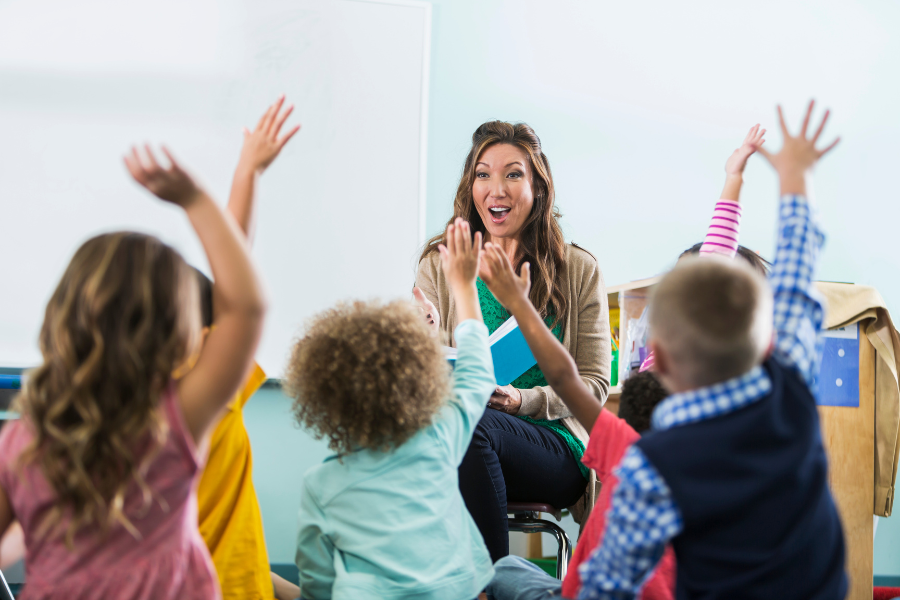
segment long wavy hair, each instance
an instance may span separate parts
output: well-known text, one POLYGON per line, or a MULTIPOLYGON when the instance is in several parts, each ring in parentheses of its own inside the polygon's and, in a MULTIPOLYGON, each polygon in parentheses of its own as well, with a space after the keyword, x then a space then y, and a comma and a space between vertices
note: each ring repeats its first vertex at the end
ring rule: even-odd
POLYGON ((97 236, 84 243, 74 255, 47 306, 39 341, 44 363, 29 375, 25 388, 15 404, 35 433, 35 439, 22 454, 20 465, 36 462, 57 496, 57 502, 41 524, 39 535, 63 535, 71 548, 78 531, 94 526, 104 534, 114 525, 121 525, 136 537, 140 536, 124 511, 126 495, 136 484, 143 497, 143 510, 148 509, 155 496, 145 481, 146 472, 169 431, 159 408, 161 397, 174 370, 184 361, 199 340, 199 301, 195 276, 178 253, 154 237, 136 233, 120 232, 97 236))
MULTIPOLYGON (((540 140, 532 128, 524 123, 513 124, 501 121, 489 121, 478 127, 472 137, 472 146, 466 158, 454 202, 454 209, 448 225, 459 217, 469 222, 473 233, 479 231, 486 234, 486 228, 475 206, 473 191, 477 162, 487 148, 497 144, 507 144, 520 148, 528 158, 532 180, 533 204, 531 212, 521 230, 517 253, 513 261, 516 272, 526 262, 531 263, 531 280, 530 300, 543 317, 554 315, 554 326, 564 319, 568 306, 568 300, 564 290, 566 273, 566 246, 559 222, 561 215, 555 205, 555 190, 549 162, 542 150, 540 140)), ((420 261, 437 250, 438 245, 445 242, 443 232, 426 242, 420 261)))

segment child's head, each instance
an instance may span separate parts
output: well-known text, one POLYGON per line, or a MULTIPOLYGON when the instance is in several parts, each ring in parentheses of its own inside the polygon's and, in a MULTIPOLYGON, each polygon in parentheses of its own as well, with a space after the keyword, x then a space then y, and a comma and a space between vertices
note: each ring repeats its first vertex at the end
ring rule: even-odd
MULTIPOLYGON (((772 264, 754 251, 739 244, 736 255, 744 260, 764 278, 768 277, 770 265, 772 264)), ((699 254, 703 243, 697 243, 683 252, 679 257, 679 260, 686 257, 699 254)))
POLYGON ((669 395, 657 378, 651 371, 633 373, 623 384, 619 402, 618 416, 622 419, 636 431, 642 434, 651 428, 651 417, 656 406, 669 395))
POLYGON ((319 437, 327 438, 331 449, 341 455, 359 449, 386 450, 398 447, 431 422, 434 414, 443 404, 449 392, 449 368, 438 341, 433 336, 418 310, 409 302, 397 301, 386 304, 359 301, 351 303, 342 303, 314 317, 303 335, 295 344, 285 377, 285 389, 294 399, 294 409, 296 420, 319 437))
POLYGON ((156 238, 138 233, 120 232, 92 237, 77 250, 47 305, 39 341, 44 363, 33 372, 17 405, 36 429, 35 443, 23 456, 23 460, 36 460, 59 498, 59 504, 49 517, 48 526, 57 523, 65 510, 72 516, 68 535, 85 526, 129 525, 120 505, 128 488, 136 482, 143 487, 144 456, 138 456, 134 445, 162 439, 164 425, 156 410, 173 371, 192 352, 200 330, 196 279, 181 256, 156 238))
POLYGON ((763 360, 772 342, 772 296, 765 280, 745 262, 725 259, 717 256, 683 258, 656 286, 649 309, 651 344, 655 354, 655 367, 658 377, 670 391, 677 392, 713 384, 742 374, 763 360))

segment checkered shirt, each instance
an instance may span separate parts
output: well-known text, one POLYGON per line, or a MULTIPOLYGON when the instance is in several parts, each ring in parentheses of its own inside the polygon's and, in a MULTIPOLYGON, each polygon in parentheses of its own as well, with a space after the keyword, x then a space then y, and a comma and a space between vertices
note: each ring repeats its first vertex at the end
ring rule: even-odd
MULTIPOLYGON (((634 598, 662 556, 667 543, 682 531, 683 522, 680 510, 666 482, 639 448, 632 445, 615 471, 619 482, 614 494, 601 546, 578 569, 583 583, 578 600, 634 598)), ((781 198, 779 214, 779 234, 776 255, 769 281, 774 297, 773 322, 776 337, 775 352, 778 360, 786 366, 795 368, 813 390, 820 360, 824 314, 823 305, 813 285, 813 274, 824 238, 807 198, 799 195, 786 195, 781 198)), ((672 395, 657 406, 652 419, 653 430, 663 430, 724 415, 764 398, 771 391, 772 383, 763 367, 757 366, 742 376, 704 388, 672 395)))

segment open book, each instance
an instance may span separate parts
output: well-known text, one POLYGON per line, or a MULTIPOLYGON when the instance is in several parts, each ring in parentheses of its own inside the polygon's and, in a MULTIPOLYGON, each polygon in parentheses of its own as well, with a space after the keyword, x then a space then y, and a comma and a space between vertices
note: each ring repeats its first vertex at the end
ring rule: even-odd
MULTIPOLYGON (((494 333, 490 335, 488 339, 491 351, 496 381, 499 386, 508 385, 537 363, 514 317, 510 317, 494 333)), ((457 358, 457 349, 445 346, 444 350, 447 360, 454 364, 457 358)))

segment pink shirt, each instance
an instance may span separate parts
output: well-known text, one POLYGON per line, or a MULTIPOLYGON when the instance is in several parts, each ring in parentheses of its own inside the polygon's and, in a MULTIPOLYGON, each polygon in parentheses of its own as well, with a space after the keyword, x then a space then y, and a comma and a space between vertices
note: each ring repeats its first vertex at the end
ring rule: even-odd
POLYGON ((26 585, 19 600, 53 599, 80 600, 170 600, 217 599, 221 596, 208 551, 198 531, 196 487, 201 461, 183 419, 173 383, 164 396, 161 408, 169 426, 168 437, 147 471, 146 482, 167 507, 154 500, 143 515, 140 510, 143 501, 136 484, 126 497, 124 510, 143 539, 138 540, 120 526, 115 526, 104 539, 93 529, 82 529, 76 537, 73 551, 68 550, 62 537, 40 539, 36 534, 43 516, 55 504, 55 494, 37 464, 28 464, 19 472, 16 458, 34 438, 33 426, 25 420, 8 423, 0 434, 0 485, 9 497, 16 517, 21 523, 25 534, 26 554, 26 585))
MULTIPOLYGON (((602 484, 599 496, 576 546, 570 566, 562 586, 562 595, 566 598, 576 598, 581 588, 581 582, 578 566, 589 558, 601 544, 605 526, 605 516, 611 505, 613 494, 618 482, 613 470, 618 465, 627 449, 641 437, 626 422, 604 409, 600 413, 592 429, 587 447, 582 459, 583 463, 596 471, 598 479, 602 484)), ((644 586, 639 597, 643 600, 673 600, 675 583, 675 561, 672 549, 669 545, 657 567, 644 586)))
MULTIPOLYGON (((736 201, 721 199, 716 204, 711 222, 699 254, 717 254, 733 259, 737 253, 740 228, 741 212, 741 204, 736 201)), ((653 368, 654 364, 654 356, 652 352, 643 360, 638 372, 644 372, 653 368)))

